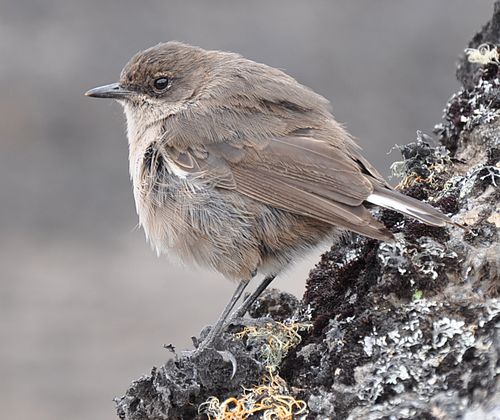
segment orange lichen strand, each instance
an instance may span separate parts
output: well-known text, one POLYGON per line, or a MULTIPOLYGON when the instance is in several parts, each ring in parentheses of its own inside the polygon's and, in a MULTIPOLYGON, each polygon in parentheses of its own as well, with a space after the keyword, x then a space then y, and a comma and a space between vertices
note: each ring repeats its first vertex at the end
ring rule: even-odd
POLYGON ((269 420, 290 420, 301 414, 305 413, 307 406, 304 401, 296 399, 288 394, 288 390, 285 381, 269 369, 268 373, 263 379, 264 383, 251 389, 245 389, 244 393, 239 398, 231 397, 221 403, 216 397, 212 397, 200 406, 199 412, 204 412, 212 420, 234 420, 247 419, 251 416, 258 414, 264 419, 269 420))

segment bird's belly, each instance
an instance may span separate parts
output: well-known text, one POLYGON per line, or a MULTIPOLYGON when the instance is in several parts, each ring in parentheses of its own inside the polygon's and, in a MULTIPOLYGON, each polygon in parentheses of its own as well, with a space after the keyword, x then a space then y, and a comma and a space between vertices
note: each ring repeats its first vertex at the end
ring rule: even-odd
POLYGON ((225 194, 207 186, 190 184, 184 180, 172 175, 172 178, 162 184, 161 188, 146 193, 135 187, 134 193, 139 220, 148 240, 157 253, 180 257, 181 261, 210 267, 229 277, 244 277, 249 275, 257 263, 255 238, 252 232, 253 223, 252 216, 245 211, 245 206, 238 197, 225 194))
POLYGON ((332 227, 328 225, 267 206, 232 191, 214 189, 200 186, 194 188, 176 180, 155 196, 136 194, 136 201, 140 222, 149 241, 158 254, 165 254, 178 257, 184 263, 210 267, 231 279, 239 280, 251 277, 256 270, 264 274, 278 271, 290 262, 303 255, 305 251, 325 239, 331 237, 332 227))

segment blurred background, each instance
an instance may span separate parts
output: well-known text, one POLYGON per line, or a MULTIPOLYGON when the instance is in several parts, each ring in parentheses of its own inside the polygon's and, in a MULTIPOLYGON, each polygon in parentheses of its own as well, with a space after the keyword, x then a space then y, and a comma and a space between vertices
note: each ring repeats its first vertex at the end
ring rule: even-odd
MULTIPOLYGON (((121 68, 135 52, 164 40, 179 40, 211 49, 229 50, 282 69, 331 100, 335 116, 359 139, 369 159, 387 176, 390 163, 400 158, 398 153, 387 154, 392 145, 413 141, 417 128, 430 134, 449 96, 459 87, 453 74, 456 59, 476 31, 490 18, 493 0, 343 1, 258 0, 254 1, 158 1, 50 0, 38 1, 0 0, 0 409, 2 419, 114 419, 113 397, 121 395, 132 380, 171 357, 161 346, 172 342, 179 350, 190 346, 190 337, 216 319, 235 286, 214 273, 173 265, 165 258, 157 259, 138 229, 128 172, 124 117, 119 104, 83 97, 83 92, 95 86, 117 81, 121 68)), ((306 275, 320 254, 320 250, 284 274, 274 285, 299 295, 303 292, 306 275)))

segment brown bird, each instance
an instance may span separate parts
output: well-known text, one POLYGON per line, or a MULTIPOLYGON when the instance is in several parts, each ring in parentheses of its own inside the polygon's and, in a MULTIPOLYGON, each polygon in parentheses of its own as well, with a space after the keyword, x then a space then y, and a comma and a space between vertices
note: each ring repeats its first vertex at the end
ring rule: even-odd
POLYGON ((119 82, 87 91, 86 96, 115 99, 123 106, 127 121, 130 169, 139 220, 149 241, 159 254, 174 252, 187 262, 208 266, 239 283, 233 296, 200 348, 212 346, 241 295, 253 276, 261 272, 266 278, 235 314, 243 315, 250 305, 284 267, 326 238, 333 238, 346 229, 377 240, 390 240, 393 236, 383 224, 372 217, 367 207, 375 205, 397 211, 431 225, 442 226, 451 222, 446 216, 429 205, 395 191, 362 155, 360 148, 331 114, 329 102, 282 71, 244 58, 237 54, 203 49, 176 42, 163 43, 136 54, 122 70, 119 82))

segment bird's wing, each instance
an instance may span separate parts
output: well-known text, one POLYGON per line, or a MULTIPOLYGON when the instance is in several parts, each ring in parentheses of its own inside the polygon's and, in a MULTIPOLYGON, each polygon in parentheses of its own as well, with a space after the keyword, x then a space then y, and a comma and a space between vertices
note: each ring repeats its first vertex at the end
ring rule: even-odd
POLYGON ((378 239, 388 239, 393 237, 382 224, 375 220, 362 204, 373 191, 371 177, 362 161, 358 161, 358 155, 347 147, 341 148, 315 138, 290 135, 257 142, 246 141, 235 143, 226 142, 198 145, 193 149, 189 147, 181 151, 173 147, 165 146, 169 159, 173 165, 193 177, 200 178, 217 188, 231 189, 260 202, 297 214, 310 217, 378 239))

